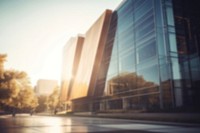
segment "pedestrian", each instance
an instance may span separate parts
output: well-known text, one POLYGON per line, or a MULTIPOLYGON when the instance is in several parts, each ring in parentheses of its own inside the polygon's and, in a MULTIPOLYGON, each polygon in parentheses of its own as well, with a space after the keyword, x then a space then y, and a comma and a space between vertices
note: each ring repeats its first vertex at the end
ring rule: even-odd
POLYGON ((58 114, 57 113, 57 109, 54 110, 54 115, 58 114))

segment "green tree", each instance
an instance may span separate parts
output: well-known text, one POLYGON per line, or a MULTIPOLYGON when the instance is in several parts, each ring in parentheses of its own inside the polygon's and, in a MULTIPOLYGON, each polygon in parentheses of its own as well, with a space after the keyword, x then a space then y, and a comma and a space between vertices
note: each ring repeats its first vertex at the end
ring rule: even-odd
POLYGON ((50 109, 52 111, 56 111, 57 109, 58 107, 59 109, 59 102, 60 104, 59 99, 59 87, 55 87, 55 89, 53 91, 47 98, 46 104, 48 109, 50 109))
POLYGON ((6 109, 7 108, 12 109, 16 109, 20 110, 27 109, 31 110, 35 108, 38 104, 37 98, 34 93, 32 88, 27 74, 25 73, 27 72, 12 70, 4 70, 4 63, 6 59, 6 56, 0 54, 0 105, 4 107, 5 111, 6 109))
POLYGON ((0 54, 0 78, 3 78, 4 68, 4 62, 6 61, 7 55, 5 54, 0 54))
POLYGON ((38 105, 36 109, 36 112, 44 112, 47 108, 46 101, 47 103, 47 96, 45 95, 41 95, 39 96, 38 97, 38 105))

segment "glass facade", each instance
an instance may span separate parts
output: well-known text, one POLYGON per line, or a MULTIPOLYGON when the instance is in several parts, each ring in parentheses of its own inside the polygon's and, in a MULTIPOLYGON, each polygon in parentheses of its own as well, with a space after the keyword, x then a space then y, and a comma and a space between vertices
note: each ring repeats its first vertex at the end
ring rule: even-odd
MULTIPOLYGON (((200 104, 197 99, 200 95, 200 89, 198 89, 200 81, 200 13, 198 0, 191 2, 184 0, 124 0, 120 6, 113 12, 111 20, 104 23, 108 24, 107 29, 99 30, 98 26, 93 26, 86 34, 86 40, 82 55, 77 77, 71 93, 77 95, 71 98, 79 104, 84 104, 84 110, 93 111, 113 111, 117 110, 124 111, 152 111, 177 109, 186 110, 196 110, 200 111, 200 104), (100 35, 106 33, 103 43, 96 43, 100 35)), ((74 106, 79 112, 82 108, 74 102, 74 106)))
POLYGON ((199 71, 199 29, 198 32, 194 27, 199 28, 199 12, 196 8, 196 14, 191 11, 195 3, 191 4, 182 0, 175 1, 169 0, 126 0, 117 8, 113 14, 105 51, 103 63, 107 73, 97 82, 97 86, 101 84, 101 87, 96 86, 96 90, 101 90, 99 96, 101 98, 96 100, 95 105, 96 110, 113 110, 117 109, 126 110, 158 110, 162 109, 167 110, 182 107, 198 107, 194 102, 200 94, 197 88, 200 74, 199 71), (187 17, 193 16, 193 23, 196 23, 193 28, 191 26, 191 18, 187 18, 180 15, 181 10, 185 16, 187 11, 189 13, 187 17), (180 7, 186 7, 187 3, 191 6, 187 9, 180 9, 180 7), (194 35, 190 30, 192 29, 196 30, 194 35), (192 42, 186 38, 193 38, 192 42), (193 54, 188 54, 190 49, 193 54), (104 93, 102 93, 102 87, 104 87, 104 93), (196 99, 192 96, 196 95, 196 99))
POLYGON ((175 23, 176 37, 178 56, 178 61, 180 66, 181 76, 181 85, 182 89, 183 101, 184 105, 192 109, 196 110, 196 107, 199 111, 200 109, 200 104, 198 101, 200 95, 200 91, 199 87, 200 83, 200 12, 199 8, 200 4, 199 1, 195 0, 191 2, 183 0, 173 0, 174 17, 175 23))
POLYGON ((115 25, 114 29, 110 29, 111 31, 115 31, 114 37, 108 38, 108 42, 110 42, 109 38, 110 39, 114 38, 113 47, 106 79, 105 96, 111 96, 107 99, 108 109, 143 109, 147 107, 149 108, 158 107, 160 106, 159 99, 160 91, 159 84, 160 86, 158 67, 158 52, 156 44, 156 33, 155 16, 154 7, 155 5, 153 0, 128 0, 121 6, 115 11, 116 17, 113 17, 115 25), (115 103, 121 103, 121 105, 115 105, 115 103))

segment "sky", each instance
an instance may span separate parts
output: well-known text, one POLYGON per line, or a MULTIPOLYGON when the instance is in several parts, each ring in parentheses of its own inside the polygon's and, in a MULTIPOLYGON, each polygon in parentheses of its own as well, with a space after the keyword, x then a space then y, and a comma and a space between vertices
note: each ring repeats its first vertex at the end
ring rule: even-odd
POLYGON ((60 81, 61 75, 62 54, 62 50, 67 41, 73 36, 75 36, 78 34, 84 34, 89 28, 98 18, 104 11, 105 9, 109 9, 114 10, 123 0, 0 0, 0 54, 7 54, 7 61, 5 64, 5 69, 13 69, 27 72, 30 78, 32 85, 35 85, 38 79, 52 79, 60 81))

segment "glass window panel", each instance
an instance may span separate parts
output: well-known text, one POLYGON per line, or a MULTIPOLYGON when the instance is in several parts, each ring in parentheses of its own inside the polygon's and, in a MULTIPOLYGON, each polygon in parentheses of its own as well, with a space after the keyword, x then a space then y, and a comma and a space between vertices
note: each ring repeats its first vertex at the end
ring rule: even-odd
POLYGON ((158 27, 163 27, 163 14, 162 7, 163 9, 162 5, 162 1, 158 0, 154 1, 155 6, 154 7, 154 12, 156 16, 155 19, 157 28, 158 27))
POLYGON ((140 22, 144 21, 144 19, 149 17, 149 16, 153 15, 153 9, 149 10, 146 14, 139 18, 134 18, 135 20, 136 25, 138 23, 142 23, 140 22))
POLYGON ((172 66, 173 74, 173 78, 174 80, 182 78, 181 77, 180 70, 178 60, 177 58, 172 58, 172 66))
POLYGON ((154 32, 151 32, 147 34, 144 36, 144 38, 139 39, 141 38, 136 38, 136 46, 138 47, 148 43, 149 42, 154 39, 155 39, 155 35, 154 32))
POLYGON ((143 26, 143 28, 139 29, 140 30, 136 32, 136 38, 141 38, 146 34, 154 30, 154 23, 151 23, 146 26, 143 26))
POLYGON ((118 65, 116 60, 112 60, 110 63, 109 70, 108 71, 108 75, 112 75, 118 72, 117 70, 119 69, 117 69, 118 65))
POLYGON ((167 52, 165 51, 167 51, 166 48, 164 41, 163 35, 164 33, 163 34, 163 29, 161 28, 157 28, 157 32, 156 37, 157 41, 156 39, 159 54, 159 56, 166 56, 167 54, 167 52))
POLYGON ((155 86, 156 84, 156 87, 159 83, 159 79, 158 68, 156 64, 155 66, 153 66, 143 69, 139 71, 138 70, 138 75, 137 82, 138 88, 145 87, 155 86))
POLYGON ((133 73, 129 72, 124 72, 120 74, 119 79, 120 91, 123 92, 127 91, 131 89, 135 89, 136 87, 136 74, 132 72, 133 73))
MULTIPOLYGON (((127 29, 133 28, 133 23, 133 19, 131 19, 132 22, 127 22, 123 24, 119 24, 117 25, 118 31, 119 34, 123 32, 129 30, 127 29)), ((126 21, 125 19, 124 21, 126 21)))
POLYGON ((156 45, 154 40, 153 42, 152 42, 149 44, 143 47, 138 50, 138 56, 139 62, 146 60, 151 57, 155 56, 157 52, 156 51, 156 45))
POLYGON ((185 79, 185 81, 189 80, 191 78, 190 75, 189 66, 189 62, 187 61, 185 61, 180 64, 181 66, 180 65, 182 75, 182 79, 185 79))
POLYGON ((170 72, 171 74, 170 70, 169 66, 170 68, 169 64, 162 64, 164 65, 160 65, 160 74, 161 80, 162 82, 166 82, 166 81, 170 80, 171 77, 170 74, 171 76, 170 72))
POLYGON ((175 52, 177 52, 177 49, 176 38, 175 34, 171 33, 169 33, 169 39, 170 47, 170 51, 175 52))
POLYGON ((135 18, 137 18, 142 17, 145 13, 146 15, 146 11, 147 12, 153 7, 152 0, 146 0, 142 5, 140 8, 136 9, 135 10, 135 18))
POLYGON ((183 102, 183 98, 182 89, 180 88, 175 88, 175 99, 176 105, 177 107, 182 106, 183 102))
POLYGON ((134 69, 135 59, 135 55, 134 51, 132 51, 128 53, 120 58, 120 70, 121 72, 125 72, 126 70, 126 72, 134 69))
POLYGON ((127 38, 129 40, 121 40, 124 42, 119 42, 119 52, 122 52, 127 50, 133 47, 134 47, 134 42, 133 37, 129 36, 131 37, 127 38))
POLYGON ((174 26, 174 19, 172 7, 167 6, 166 8, 167 16, 167 21, 168 25, 174 26))
POLYGON ((118 20, 117 21, 118 23, 116 24, 124 25, 122 24, 132 23, 133 19, 133 16, 131 12, 127 13, 129 14, 125 14, 125 16, 120 16, 118 20))
POLYGON ((192 79, 195 81, 196 81, 200 80, 200 69, 199 65, 200 67, 200 62, 198 57, 196 57, 190 60, 190 66, 192 75, 192 79))
POLYGON ((140 7, 146 0, 136 0, 134 3, 134 5, 136 9, 140 7))
POLYGON ((154 16, 153 15, 149 15, 149 16, 145 18, 141 21, 139 21, 136 23, 135 24, 136 30, 138 30, 143 27, 148 25, 149 23, 154 22, 154 16))
POLYGON ((119 37, 123 37, 124 38, 128 36, 129 34, 133 34, 134 27, 133 23, 129 23, 127 26, 123 27, 118 26, 120 27, 117 28, 121 30, 118 30, 118 33, 119 37))
POLYGON ((133 8, 133 5, 132 0, 129 0, 125 2, 123 6, 122 6, 118 9, 118 13, 121 15, 123 15, 123 13, 124 13, 129 9, 133 8))

